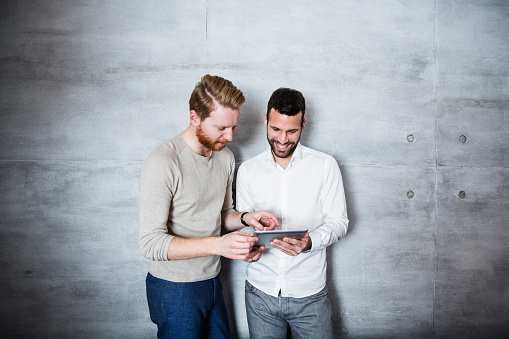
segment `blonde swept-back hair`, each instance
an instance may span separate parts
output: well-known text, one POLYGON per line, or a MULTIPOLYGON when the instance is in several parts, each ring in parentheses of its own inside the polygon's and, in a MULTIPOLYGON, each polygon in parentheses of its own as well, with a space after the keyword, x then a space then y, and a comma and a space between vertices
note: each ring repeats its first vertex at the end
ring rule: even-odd
POLYGON ((216 110, 216 106, 215 102, 223 106, 235 109, 240 107, 245 102, 245 98, 241 90, 234 86, 232 82, 221 77, 208 75, 203 76, 200 82, 196 84, 196 86, 191 95, 189 102, 190 110, 195 110, 202 121, 206 119, 212 111, 216 110))

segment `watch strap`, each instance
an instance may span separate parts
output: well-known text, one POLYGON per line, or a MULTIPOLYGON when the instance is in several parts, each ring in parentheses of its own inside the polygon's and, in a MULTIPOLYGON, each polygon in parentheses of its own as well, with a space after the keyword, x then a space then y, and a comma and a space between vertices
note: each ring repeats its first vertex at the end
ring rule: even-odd
POLYGON ((250 226, 243 218, 245 214, 249 213, 248 212, 244 212, 244 214, 243 212, 240 218, 241 222, 244 226, 250 226))

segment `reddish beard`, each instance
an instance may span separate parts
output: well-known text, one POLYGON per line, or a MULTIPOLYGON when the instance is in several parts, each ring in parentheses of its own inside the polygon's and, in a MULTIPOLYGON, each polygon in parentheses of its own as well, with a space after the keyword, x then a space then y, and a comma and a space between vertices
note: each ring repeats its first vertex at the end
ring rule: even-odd
POLYGON ((201 125, 199 125, 196 130, 196 135, 197 137, 199 142, 205 147, 210 150, 215 151, 219 151, 223 150, 226 146, 227 140, 221 140, 213 141, 204 133, 202 127, 201 129, 201 125), (223 145, 218 145, 221 144, 223 145))

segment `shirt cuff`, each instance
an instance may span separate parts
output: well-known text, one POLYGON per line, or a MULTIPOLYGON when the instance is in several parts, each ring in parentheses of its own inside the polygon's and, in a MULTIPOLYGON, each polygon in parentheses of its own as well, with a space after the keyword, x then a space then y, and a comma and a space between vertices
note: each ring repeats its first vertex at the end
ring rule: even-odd
POLYGON ((309 237, 311 238, 312 244, 310 249, 306 251, 302 252, 305 253, 311 253, 316 251, 316 247, 317 247, 321 240, 319 235, 315 232, 309 232, 309 237))

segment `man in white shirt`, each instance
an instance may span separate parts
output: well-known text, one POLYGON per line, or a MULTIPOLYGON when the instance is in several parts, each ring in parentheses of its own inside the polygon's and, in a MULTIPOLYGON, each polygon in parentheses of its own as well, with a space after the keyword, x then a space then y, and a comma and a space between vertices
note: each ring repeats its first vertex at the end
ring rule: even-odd
POLYGON ((307 229, 308 233, 301 239, 273 240, 270 245, 274 248, 261 249, 258 254, 253 254, 247 269, 246 291, 245 296, 250 338, 286 338, 288 324, 294 338, 333 338, 333 329, 331 305, 327 296, 326 277, 326 248, 345 235, 348 227, 348 222, 342 176, 338 165, 333 156, 302 146, 299 142, 305 123, 305 99, 299 91, 282 87, 274 92, 269 100, 265 122, 270 147, 259 155, 243 163, 238 170, 236 190, 237 210, 244 211, 266 210, 277 217, 283 230, 296 230, 307 229))

